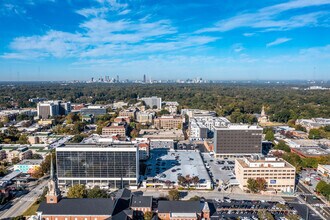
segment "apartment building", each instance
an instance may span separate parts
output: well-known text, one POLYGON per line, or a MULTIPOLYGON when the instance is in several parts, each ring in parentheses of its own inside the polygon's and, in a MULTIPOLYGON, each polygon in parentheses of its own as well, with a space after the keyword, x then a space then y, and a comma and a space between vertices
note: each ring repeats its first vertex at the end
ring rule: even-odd
POLYGON ((243 190, 247 190, 247 182, 249 178, 255 179, 258 178, 262 178, 266 180, 267 184, 266 191, 273 192, 271 193, 282 192, 293 193, 295 188, 295 180, 296 170, 294 166, 290 164, 286 161, 280 158, 270 157, 259 159, 250 158, 244 157, 235 160, 235 170, 236 178, 239 183, 239 187, 243 190))
POLYGON ((153 112, 137 112, 136 117, 136 121, 140 123, 152 123, 153 118, 155 115, 155 113, 153 112))
POLYGON ((137 113, 136 109, 130 109, 128 110, 123 110, 119 112, 119 116, 126 117, 134 118, 135 120, 136 116, 136 112, 137 113))
POLYGON ((70 102, 56 101, 44 101, 46 102, 41 102, 37 104, 37 108, 38 116, 43 119, 47 119, 50 117, 56 116, 59 115, 66 115, 71 112, 71 104, 70 102))
POLYGON ((154 124, 155 128, 160 129, 181 129, 182 127, 183 122, 183 118, 181 116, 165 115, 158 118, 154 119, 154 124))

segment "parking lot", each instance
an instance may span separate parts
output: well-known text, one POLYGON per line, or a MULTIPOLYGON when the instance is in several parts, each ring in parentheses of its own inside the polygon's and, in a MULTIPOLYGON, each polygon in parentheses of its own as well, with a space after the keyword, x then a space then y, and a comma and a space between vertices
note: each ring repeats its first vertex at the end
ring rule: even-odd
POLYGON ((251 219, 255 220, 259 219, 258 214, 259 211, 266 211, 272 213, 275 219, 279 219, 283 218, 286 213, 291 213, 295 214, 299 213, 292 207, 283 203, 262 201, 242 200, 238 200, 230 199, 225 196, 223 200, 217 200, 213 201, 214 207, 216 211, 212 217, 216 218, 218 217, 222 219, 251 219))
POLYGON ((235 161, 231 159, 225 159, 227 160, 221 159, 216 159, 212 157, 209 153, 202 153, 203 158, 205 163, 206 163, 206 167, 209 171, 210 175, 215 183, 219 185, 217 187, 225 189, 229 186, 238 185, 238 183, 234 174, 234 171, 235 161))
POLYGON ((199 151, 175 150, 157 149, 153 149, 150 153, 150 159, 146 163, 147 169, 146 167, 145 178, 153 178, 162 181, 169 181, 173 184, 177 185, 178 176, 182 175, 184 177, 188 175, 191 177, 196 176, 200 179, 200 184, 207 184, 211 185, 211 180, 201 158, 199 151))

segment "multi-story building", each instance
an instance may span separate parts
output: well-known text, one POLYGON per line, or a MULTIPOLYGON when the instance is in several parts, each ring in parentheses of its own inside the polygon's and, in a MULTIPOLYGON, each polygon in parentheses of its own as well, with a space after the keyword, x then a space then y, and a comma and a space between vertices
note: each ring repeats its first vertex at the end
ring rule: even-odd
POLYGON ((266 180, 266 191, 273 192, 286 192, 293 193, 295 188, 295 179, 296 171, 295 167, 290 164, 286 161, 280 158, 276 158, 272 157, 270 158, 256 159, 244 157, 235 160, 235 172, 236 178, 239 183, 239 187, 243 190, 248 190, 247 186, 247 182, 249 178, 255 179, 257 178, 261 178, 266 180))
POLYGON ((155 114, 156 113, 150 112, 137 112, 136 117, 136 121, 140 123, 152 123, 153 118, 155 114))
POLYGON ((37 108, 38 116, 43 119, 47 119, 50 117, 52 117, 58 115, 65 115, 71 112, 71 104, 70 102, 56 101, 46 101, 44 102, 40 102, 37 104, 37 108))
POLYGON ((202 140, 206 138, 210 138, 213 137, 214 132, 217 127, 227 127, 230 125, 230 121, 227 118, 223 117, 213 117, 208 116, 204 117, 191 117, 189 122, 190 140, 202 140))
POLYGON ((157 107, 155 108, 160 109, 162 108, 162 103, 161 98, 160 98, 156 96, 151 96, 153 97, 145 97, 140 99, 145 102, 146 106, 150 107, 151 108, 157 107))
POLYGON ((214 152, 216 157, 238 157, 246 155, 261 154, 262 150, 262 135, 263 129, 257 126, 241 125, 229 125, 228 127, 216 128, 214 132, 214 152))
POLYGON ((107 113, 106 108, 105 108, 101 106, 89 106, 86 108, 81 108, 80 111, 81 115, 92 115, 96 117, 96 116, 105 115, 107 113))
POLYGON ((181 115, 188 115, 189 118, 194 117, 214 117, 216 116, 216 112, 212 111, 196 109, 182 109, 181 111, 181 115))
POLYGON ((7 160, 11 162, 13 158, 19 158, 19 160, 30 159, 32 158, 32 150, 30 150, 26 147, 22 147, 14 150, 11 150, 7 152, 7 160))
POLYGON ((127 136, 126 135, 126 127, 124 125, 120 125, 116 126, 112 125, 107 127, 102 128, 102 135, 110 135, 117 134, 123 137, 127 136))
POLYGON ((19 162, 19 163, 14 165, 14 169, 15 171, 19 171, 23 173, 27 173, 29 174, 33 173, 38 169, 39 169, 41 164, 43 160, 39 159, 32 159, 26 160, 26 159, 19 162))
POLYGON ((136 109, 130 109, 128 110, 123 110, 119 112, 119 116, 126 117, 130 117, 135 119, 136 117, 136 111, 137 113, 136 109))
POLYGON ((135 185, 138 183, 139 175, 139 154, 137 145, 126 143, 123 144, 119 143, 113 143, 106 145, 92 145, 88 144, 68 145, 60 148, 56 148, 57 170, 58 183, 60 187, 72 186, 74 184, 84 184, 88 187, 93 187, 97 185, 105 189, 109 189, 122 188, 131 185, 135 185))
POLYGON ((183 120, 181 116, 165 115, 158 118, 154 119, 154 124, 155 128, 160 129, 180 129, 182 128, 183 120))

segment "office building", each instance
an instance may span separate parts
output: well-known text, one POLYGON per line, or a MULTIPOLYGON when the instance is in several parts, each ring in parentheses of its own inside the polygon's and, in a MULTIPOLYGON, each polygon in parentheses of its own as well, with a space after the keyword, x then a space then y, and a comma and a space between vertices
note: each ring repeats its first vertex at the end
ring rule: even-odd
POLYGON ((89 144, 67 145, 64 147, 56 148, 57 170, 58 183, 60 187, 68 187, 77 184, 85 184, 88 189, 97 185, 104 189, 115 189, 137 184, 139 176, 139 156, 138 147, 133 144, 127 143, 112 143, 107 145, 93 145, 89 144))
POLYGON ((229 125, 228 127, 216 128, 214 132, 214 152, 216 157, 239 157, 244 155, 261 154, 262 150, 262 135, 263 129, 257 126, 239 125, 229 125))
POLYGON ((86 108, 81 108, 80 111, 81 115, 93 115, 95 117, 102 115, 105 115, 107 113, 106 108, 105 108, 101 106, 89 106, 86 108))
POLYGON ((37 110, 39 118, 43 119, 47 119, 50 117, 56 116, 59 115, 66 115, 71 112, 71 104, 70 102, 56 101, 46 101, 44 102, 39 102, 37 105, 37 110))
POLYGON ((239 187, 243 190, 248 190, 247 186, 247 182, 249 178, 255 179, 260 178, 265 179, 267 184, 266 191, 273 192, 282 192, 293 193, 295 188, 295 179, 296 171, 295 167, 290 164, 286 161, 280 158, 273 158, 275 157, 258 159, 244 157, 235 160, 235 172, 236 178, 239 183, 239 187))
POLYGON ((164 115, 159 118, 154 119, 154 124, 155 128, 160 129, 182 129, 183 119, 181 116, 165 115, 164 115))
POLYGON ((145 105, 149 107, 150 108, 154 108, 154 107, 158 109, 161 109, 162 107, 162 102, 161 98, 156 97, 158 96, 154 96, 152 97, 145 97, 141 99, 141 100, 145 102, 145 105))

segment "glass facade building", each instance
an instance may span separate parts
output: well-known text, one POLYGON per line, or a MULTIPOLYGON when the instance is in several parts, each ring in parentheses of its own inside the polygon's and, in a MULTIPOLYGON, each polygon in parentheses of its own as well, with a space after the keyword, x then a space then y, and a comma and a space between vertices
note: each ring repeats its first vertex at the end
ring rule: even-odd
POLYGON ((133 145, 126 144, 122 146, 120 145, 106 146, 108 147, 94 145, 80 146, 82 145, 68 146, 56 149, 57 167, 57 175, 59 186, 70 186, 74 184, 84 184, 88 187, 92 187, 96 185, 100 186, 102 188, 119 188, 134 184, 137 184, 138 179, 139 167, 138 148, 133 145))

